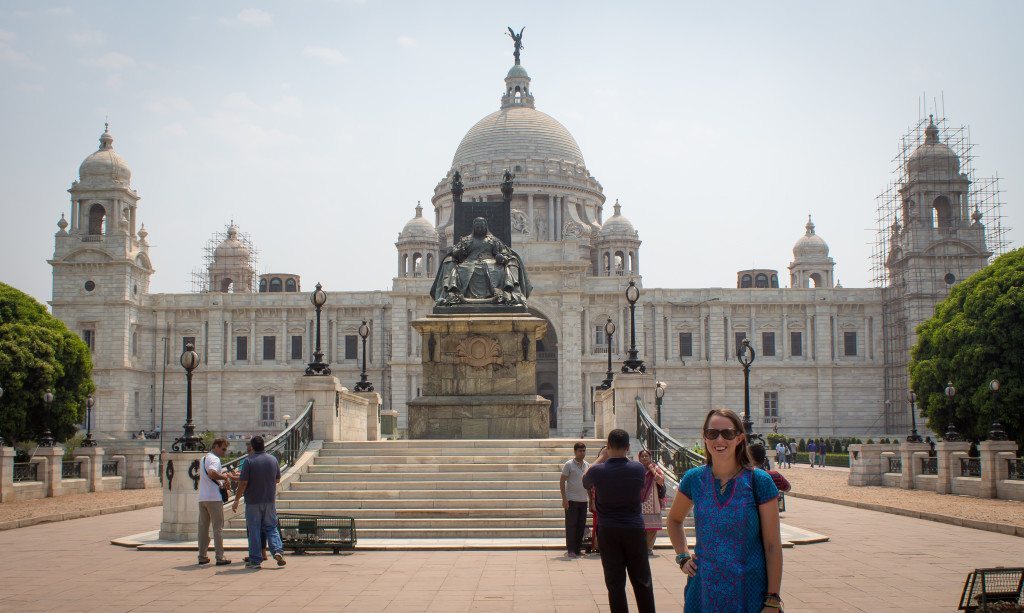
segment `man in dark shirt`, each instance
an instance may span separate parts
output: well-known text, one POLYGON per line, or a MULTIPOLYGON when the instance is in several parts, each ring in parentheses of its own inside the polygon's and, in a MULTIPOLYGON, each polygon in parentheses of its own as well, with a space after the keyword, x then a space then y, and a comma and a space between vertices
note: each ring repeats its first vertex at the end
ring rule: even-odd
POLYGON ((642 464, 628 459, 630 434, 621 429, 614 429, 608 434, 607 447, 583 476, 583 487, 596 489, 597 512, 602 525, 598 535, 601 556, 611 613, 628 613, 628 607, 625 586, 627 574, 632 585, 640 613, 655 613, 655 605, 652 579, 647 550, 647 543, 641 509, 642 491, 646 472, 642 464))
POLYGON ((237 511, 240 498, 244 495, 246 524, 249 549, 249 560, 246 564, 246 568, 259 570, 263 559, 262 543, 264 536, 274 558, 280 567, 286 564, 283 554, 283 545, 277 526, 278 522, 276 514, 276 487, 281 475, 278 461, 275 457, 264 452, 264 439, 260 436, 254 436, 250 443, 254 453, 245 460, 239 479, 239 483, 232 507, 233 512, 237 511))

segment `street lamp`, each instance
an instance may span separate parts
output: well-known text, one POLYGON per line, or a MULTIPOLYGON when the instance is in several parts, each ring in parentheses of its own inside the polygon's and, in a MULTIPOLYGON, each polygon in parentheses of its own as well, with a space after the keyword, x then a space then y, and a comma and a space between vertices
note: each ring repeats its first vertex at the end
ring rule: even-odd
POLYGON ((625 293, 630 306, 630 348, 628 352, 628 358, 623 362, 622 373, 646 373, 646 368, 642 360, 638 359, 635 338, 635 306, 640 296, 639 288, 636 287, 635 282, 631 277, 625 293))
POLYGON ((958 441, 962 439, 956 430, 953 421, 954 414, 953 401, 957 391, 952 382, 948 382, 944 392, 948 399, 948 426, 947 431, 944 435, 944 440, 949 441, 958 441))
POLYGON ((82 442, 82 447, 93 447, 97 446, 97 442, 93 438, 91 432, 91 415, 94 404, 94 399, 92 395, 89 395, 86 400, 87 416, 86 424, 87 426, 87 433, 85 438, 82 442))
POLYGON ((616 328, 616 327, 613 321, 610 317, 604 327, 606 338, 608 358, 608 364, 606 378, 598 388, 603 390, 610 389, 612 386, 614 374, 612 368, 612 341, 616 328))
POLYGON ((660 381, 656 383, 655 391, 656 399, 657 416, 656 423, 660 428, 662 424, 662 412, 663 400, 667 387, 667 383, 660 381))
POLYGON ((907 396, 911 406, 912 428, 912 433, 905 439, 909 442, 920 443, 924 441, 918 433, 916 427, 916 395, 912 389, 907 396))
POLYGON ((988 440, 1003 441, 1009 439, 998 418, 998 393, 1000 389, 1000 383, 996 378, 989 382, 989 387, 992 392, 993 400, 993 414, 995 417, 991 426, 991 430, 988 435, 988 440))
POLYGON ((362 368, 359 382, 355 384, 353 391, 358 392, 370 392, 374 391, 373 385, 368 381, 366 369, 366 345, 370 330, 366 320, 363 320, 357 331, 362 340, 362 368))
POLYGON ((744 427, 747 435, 748 443, 753 434, 753 426, 750 414, 749 373, 751 365, 756 358, 756 352, 750 344, 749 338, 743 338, 741 345, 737 349, 737 359, 743 367, 744 377, 744 427))
POLYGON ((192 380, 193 372, 199 365, 200 359, 192 343, 187 343, 180 357, 180 363, 186 371, 187 386, 186 391, 186 421, 184 425, 184 433, 182 437, 176 439, 172 445, 172 450, 176 452, 193 451, 204 451, 205 447, 199 437, 195 435, 195 427, 192 417, 192 380))
POLYGON ((53 392, 48 388, 43 395, 43 399, 46 407, 45 418, 45 429, 39 443, 39 447, 53 447, 55 441, 52 435, 49 425, 54 397, 53 392))
POLYGON ((321 312, 322 308, 327 301, 327 295, 322 289, 322 285, 318 282, 315 287, 315 291, 311 294, 310 299, 316 310, 316 341, 314 355, 314 360, 308 366, 305 372, 306 376, 317 375, 321 375, 326 376, 332 374, 328 364, 323 361, 323 353, 321 349, 321 312))

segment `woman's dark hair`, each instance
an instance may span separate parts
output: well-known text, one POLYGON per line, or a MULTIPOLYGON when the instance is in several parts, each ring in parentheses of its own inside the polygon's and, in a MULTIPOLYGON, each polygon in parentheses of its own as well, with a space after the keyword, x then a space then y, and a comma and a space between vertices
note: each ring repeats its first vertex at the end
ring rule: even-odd
POLYGON ((749 453, 753 462, 754 466, 766 469, 767 463, 767 454, 765 448, 761 443, 757 442, 749 446, 749 453))
POLYGON ((252 438, 250 442, 255 453, 263 452, 265 447, 264 440, 262 436, 257 435, 252 438))
POLYGON ((630 437, 626 431, 621 429, 614 429, 608 434, 607 445, 610 449, 621 450, 627 449, 629 445, 630 437))
POLYGON ((742 422, 739 417, 734 411, 724 407, 713 409, 707 414, 701 429, 701 439, 705 448, 705 454, 706 464, 710 466, 713 464, 710 451, 707 447, 706 439, 704 439, 704 432, 708 427, 711 418, 717 415, 729 419, 732 423, 733 427, 739 435, 739 442, 736 447, 735 454, 738 465, 743 468, 751 468, 755 464, 750 456, 748 444, 742 422))

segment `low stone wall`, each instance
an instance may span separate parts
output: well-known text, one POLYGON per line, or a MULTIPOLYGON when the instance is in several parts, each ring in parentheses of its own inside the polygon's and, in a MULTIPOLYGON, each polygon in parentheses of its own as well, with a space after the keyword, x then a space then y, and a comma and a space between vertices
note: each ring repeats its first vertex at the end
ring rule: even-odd
POLYGON ((144 450, 133 453, 108 456, 102 447, 84 447, 77 449, 74 461, 80 464, 80 477, 63 478, 64 448, 58 445, 49 448, 39 447, 28 462, 36 465, 35 474, 37 481, 14 482, 15 451, 10 448, 0 447, 0 502, 28 500, 72 494, 129 489, 141 489, 159 484, 158 464, 155 457, 156 448, 153 448, 154 459, 144 450), (104 461, 116 463, 116 475, 103 476, 104 461))

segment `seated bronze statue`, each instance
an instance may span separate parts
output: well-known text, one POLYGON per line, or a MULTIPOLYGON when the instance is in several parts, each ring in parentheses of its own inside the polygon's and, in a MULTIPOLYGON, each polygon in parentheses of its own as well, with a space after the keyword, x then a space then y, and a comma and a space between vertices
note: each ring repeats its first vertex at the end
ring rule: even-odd
POLYGON ((485 218, 479 217, 473 220, 473 232, 457 242, 441 261, 430 293, 437 306, 452 306, 468 304, 491 304, 524 307, 531 291, 525 268, 519 255, 490 232, 485 218))

